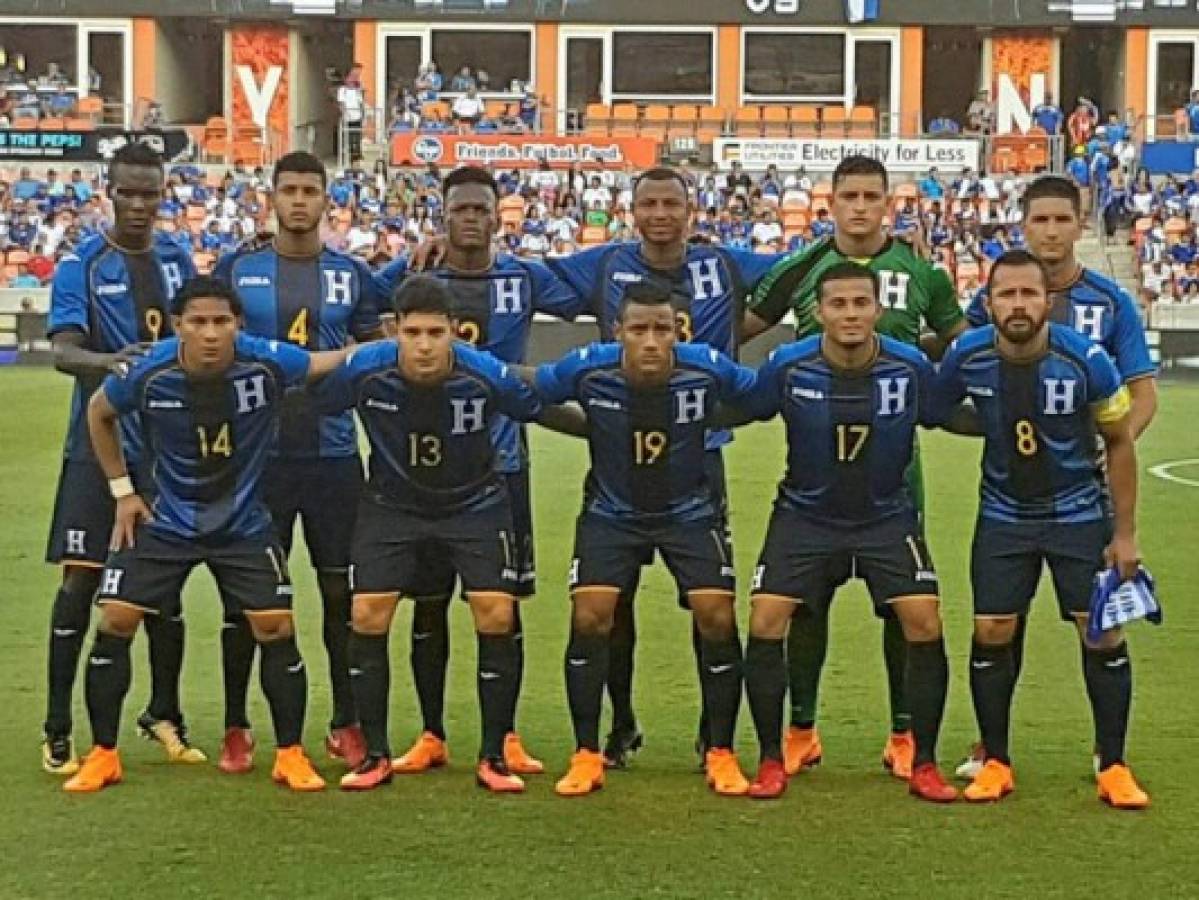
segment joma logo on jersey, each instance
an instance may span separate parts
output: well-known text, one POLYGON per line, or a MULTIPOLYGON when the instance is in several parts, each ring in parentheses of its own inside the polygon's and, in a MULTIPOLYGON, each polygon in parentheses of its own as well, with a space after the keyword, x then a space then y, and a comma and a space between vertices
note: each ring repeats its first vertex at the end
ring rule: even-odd
POLYGON ((1076 408, 1076 381, 1072 379, 1059 379, 1047 378, 1043 380, 1044 392, 1044 415, 1070 415, 1074 413, 1076 408))
POLYGON ((268 276, 254 275, 245 275, 239 277, 237 283, 237 287, 270 287, 272 282, 268 276))
POLYGON ((267 402, 265 375, 259 374, 247 378, 237 379, 233 382, 237 399, 237 413, 242 414, 249 413, 266 406, 267 402))
POLYGON ((907 273, 882 270, 877 273, 879 280, 879 295, 881 304, 885 309, 907 310, 907 300, 908 286, 911 276, 907 273))
POLYGON ((706 388, 698 388, 679 391, 674 394, 676 406, 676 424, 687 424, 702 421, 705 417, 705 410, 706 388))
POLYGON ((451 403, 453 414, 453 426, 451 432, 454 436, 481 431, 486 425, 485 412, 486 398, 452 398, 451 403))
POLYGON ((881 378, 877 380, 878 411, 879 415, 884 416, 900 415, 905 411, 908 387, 910 381, 909 377, 896 377, 894 378, 881 378))

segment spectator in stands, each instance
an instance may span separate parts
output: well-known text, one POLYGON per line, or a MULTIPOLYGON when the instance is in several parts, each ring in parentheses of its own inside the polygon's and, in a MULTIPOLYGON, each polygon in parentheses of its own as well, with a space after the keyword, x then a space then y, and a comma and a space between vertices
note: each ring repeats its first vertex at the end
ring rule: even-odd
POLYGON ((551 243, 547 235, 544 223, 536 220, 526 221, 526 227, 520 241, 519 256, 542 258, 550 249, 551 243))
POLYGON ((53 250, 49 256, 44 246, 36 243, 26 265, 29 272, 42 284, 48 283, 54 274, 55 262, 53 258, 53 250))
POLYGON ((835 222, 830 218, 828 209, 823 207, 818 210, 815 218, 810 225, 813 240, 818 240, 827 237, 832 237, 835 232, 835 222))
POLYGON ((1185 105, 1185 114, 1188 138, 1192 141, 1199 141, 1199 89, 1191 91, 1189 102, 1185 105))
POLYGON ((1094 113, 1094 107, 1084 98, 1080 97, 1075 109, 1070 115, 1067 121, 1067 130, 1072 146, 1077 147, 1086 145, 1093 136, 1097 122, 1097 117, 1094 113))
POLYGON ((971 102, 966 112, 967 128, 969 132, 986 135, 991 133, 993 127, 995 115, 995 109, 989 98, 989 92, 981 89, 971 102))
POLYGON ((972 169, 965 168, 960 177, 953 182, 952 187, 953 195, 960 200, 975 201, 981 193, 981 182, 972 169))
POLYGON ((483 117, 485 107, 483 101, 478 95, 477 89, 472 83, 460 97, 456 98, 451 109, 453 120, 461 128, 469 128, 478 125, 483 117))
POLYGON ((774 210, 768 208, 754 225, 751 234, 754 246, 781 244, 783 233, 782 227, 774 210))
POLYGON ((593 204, 586 212, 585 221, 585 225, 589 227, 599 227, 606 228, 610 221, 611 217, 607 208, 602 202, 597 200, 593 204))
POLYGON ((13 220, 9 226, 8 233, 9 246, 27 250, 31 249, 34 240, 37 234, 37 225, 30 220, 28 213, 22 210, 16 212, 13 220))
POLYGON ((28 167, 22 167, 19 172, 19 176, 12 186, 11 195, 14 200, 27 200, 35 198, 42 188, 42 182, 33 177, 28 167))
POLYGON ((157 130, 163 128, 166 124, 165 114, 162 104, 157 101, 151 101, 147 107, 142 120, 141 126, 143 130, 157 130))
POLYGON ((1142 296, 1146 302, 1156 302, 1164 295, 1169 296, 1172 274, 1161 259, 1159 259, 1142 268, 1142 296))
POLYGON ((1060 134, 1064 120, 1064 115, 1060 107, 1055 104, 1051 94, 1046 94, 1044 101, 1032 110, 1032 118, 1036 126, 1043 130, 1049 135, 1055 135, 1060 134))
POLYGON ((733 162, 727 178, 727 192, 732 195, 748 196, 753 187, 753 180, 744 170, 741 162, 733 162))
POLYGON ((469 65, 465 65, 452 77, 449 89, 451 93, 462 93, 473 87, 477 89, 478 85, 476 80, 469 65))
POLYGON ((536 132, 538 128, 538 121, 542 103, 531 87, 526 87, 519 104, 518 116, 523 129, 529 132, 536 132))
POLYGON ((611 191, 604 185, 598 176, 592 176, 588 187, 583 191, 582 200, 585 207, 589 209, 594 207, 598 201, 604 208, 608 208, 612 203, 611 191))
POLYGON ((392 105, 392 119, 390 125, 390 131, 419 128, 421 121, 421 100, 405 86, 396 98, 392 105))
POLYGON ((348 142, 348 153, 351 163, 362 158, 361 142, 366 106, 365 93, 361 82, 362 64, 354 62, 337 92, 336 98, 341 114, 341 120, 346 130, 348 142))
POLYGON ((10 288, 37 288, 41 286, 41 282, 35 275, 31 274, 26 263, 17 263, 17 273, 9 278, 7 286, 10 288))
POLYGON ((1148 171, 1142 169, 1137 175, 1128 197, 1128 201, 1134 215, 1139 218, 1148 217, 1152 215, 1156 201, 1156 192, 1151 182, 1148 171))
POLYGON ((934 167, 929 169, 926 175, 918 184, 918 190, 921 197, 931 200, 943 200, 945 193, 945 189, 938 172, 937 168, 934 167))
POLYGON ((951 137, 960 134, 961 128, 957 121, 945 114, 942 114, 932 119, 928 125, 928 133, 934 137, 951 137))

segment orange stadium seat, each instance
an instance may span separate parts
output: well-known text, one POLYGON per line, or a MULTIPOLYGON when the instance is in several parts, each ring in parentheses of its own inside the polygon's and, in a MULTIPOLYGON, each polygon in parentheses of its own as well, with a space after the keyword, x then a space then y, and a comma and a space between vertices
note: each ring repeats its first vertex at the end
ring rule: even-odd
POLYGON ((11 123, 11 127, 15 130, 36 130, 38 127, 38 119, 33 117, 15 117, 11 123))
POLYGON ((699 115, 696 105, 686 104, 672 107, 670 133, 672 137, 688 137, 695 134, 699 115))
POLYGON ((210 160, 216 158, 226 161, 230 152, 229 131, 227 121, 222 117, 216 116, 208 119, 205 125, 202 147, 203 157, 210 160))
POLYGON ((95 129, 95 123, 93 119, 87 118, 73 117, 75 118, 66 118, 64 127, 67 131, 91 131, 95 129))
POLYGON ((788 107, 781 105, 769 105, 762 108, 762 128, 764 137, 789 137, 791 133, 791 127, 789 111, 788 107))
POLYGON ((8 252, 6 258, 6 263, 11 266, 16 266, 20 264, 24 264, 29 261, 30 255, 28 252, 22 249, 13 249, 8 252))
POLYGON ((492 121, 497 121, 504 118, 509 115, 509 102, 504 100, 487 100, 484 105, 486 118, 492 121))
POLYGON ((791 108, 791 135, 797 137, 818 137, 820 126, 819 108, 811 106, 796 106, 791 108))
POLYGON ((591 103, 586 106, 584 118, 583 129, 588 134, 608 135, 610 130, 611 108, 605 104, 599 103, 591 103))
POLYGON ((665 139, 670 128, 671 120, 671 110, 669 106, 660 104, 651 104, 644 109, 645 114, 640 126, 639 132, 641 136, 660 139, 665 139))
POLYGON ((850 112, 848 123, 848 134, 852 137, 875 137, 878 129, 875 111, 872 107, 856 106, 850 112))
POLYGON ((611 135, 633 135, 637 133, 639 114, 637 105, 633 103, 615 103, 612 108, 612 115, 610 129, 611 135))
POLYGON ((845 135, 848 121, 848 113, 844 106, 831 106, 823 108, 821 133, 827 137, 841 137, 845 135))
POLYGON ((762 133, 761 127, 762 107, 755 105, 739 107, 735 112, 733 121, 735 132, 739 137, 760 137, 762 133))
POLYGON ((710 141, 721 136, 725 131, 725 127, 728 117, 727 112, 724 108, 704 106, 699 109, 699 120, 697 128, 697 138, 703 142, 710 141))
POLYGON ((60 131, 65 129, 66 125, 66 120, 61 117, 48 117, 39 120, 38 125, 39 130, 54 131, 60 131))
POLYGON ((103 112, 103 98, 89 95, 89 96, 80 97, 76 105, 77 114, 82 117, 86 117, 98 122, 102 118, 103 112))

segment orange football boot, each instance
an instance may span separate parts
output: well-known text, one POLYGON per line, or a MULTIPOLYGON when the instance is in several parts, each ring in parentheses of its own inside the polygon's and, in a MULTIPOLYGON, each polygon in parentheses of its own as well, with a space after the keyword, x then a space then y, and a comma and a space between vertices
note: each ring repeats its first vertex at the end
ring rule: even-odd
POLYGON ((430 732, 424 732, 407 752, 392 761, 393 772, 400 774, 419 774, 431 769, 445 766, 449 761, 447 746, 444 740, 430 732))
POLYGON ((64 783, 64 791, 75 793, 90 793, 97 792, 109 785, 119 783, 124 775, 118 751, 114 748, 110 749, 96 746, 84 759, 79 771, 64 783))

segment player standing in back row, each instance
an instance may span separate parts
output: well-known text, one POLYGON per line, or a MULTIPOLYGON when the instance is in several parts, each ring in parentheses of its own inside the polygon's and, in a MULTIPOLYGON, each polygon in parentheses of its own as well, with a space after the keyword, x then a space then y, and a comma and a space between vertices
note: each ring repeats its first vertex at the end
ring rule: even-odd
MULTIPOLYGON (((88 239, 60 261, 52 284, 49 329, 58 370, 75 378, 71 415, 46 559, 63 567, 63 578, 52 608, 48 668, 49 690, 42 753, 43 769, 54 774, 71 775, 78 769, 71 742, 71 702, 78 661, 108 548, 114 510, 86 432, 86 403, 106 374, 123 372, 153 342, 171 335, 170 300, 195 270, 189 255, 177 242, 153 230, 165 183, 161 159, 146 146, 135 142, 118 150, 108 167, 109 189, 115 220, 111 230, 88 239)), ((147 624, 152 676, 152 699, 138 723, 146 734, 162 743, 172 761, 203 762, 206 756, 189 744, 177 696, 183 654, 184 634, 182 617, 159 617, 147 624)), ((124 448, 139 486, 146 481, 145 458, 135 416, 122 422, 124 448)))
MULTIPOLYGON (((878 275, 882 315, 876 327, 879 334, 917 347, 925 325, 935 333, 935 340, 924 348, 934 360, 967 327, 952 284, 945 274, 920 257, 906 242, 887 235, 883 226, 888 210, 888 175, 881 162, 865 156, 847 156, 834 171, 831 209, 836 227, 835 234, 780 262, 757 288, 744 322, 743 336, 746 340, 779 323, 790 311, 795 314, 798 339, 821 331, 816 315, 819 279, 827 269, 847 261, 860 263, 878 275)), ((791 722, 786 735, 785 767, 790 775, 821 760, 823 749, 815 726, 819 680, 828 646, 828 617, 812 613, 832 598, 815 598, 811 608, 799 607, 789 630, 787 652, 790 682, 791 722)), ((910 777, 915 750, 911 730, 911 713, 905 685, 907 646, 901 625, 893 615, 884 618, 883 643, 891 703, 891 733, 883 753, 883 762, 898 778, 910 777)), ((922 472, 918 444, 907 476, 918 514, 923 518, 922 472)))
MULTIPOLYGON (((221 259, 213 273, 237 294, 244 308, 245 329, 248 334, 285 341, 308 350, 337 350, 351 339, 362 341, 383 337, 373 276, 363 261, 323 246, 319 230, 327 207, 326 172, 320 160, 308 153, 294 152, 281 157, 274 170, 274 203, 279 231, 271 244, 240 250, 221 259)), ((324 642, 329 664, 333 709, 326 746, 329 753, 354 768, 362 761, 366 750, 354 708, 348 661, 350 598, 348 572, 357 501, 363 478, 354 423, 349 413, 324 417, 315 412, 306 393, 298 392, 286 399, 277 444, 264 477, 264 496, 285 552, 290 553, 296 521, 300 520, 322 598, 324 642)), ((248 771, 252 764, 253 743, 245 703, 255 648, 248 621, 234 614, 222 627, 226 699, 226 731, 219 767, 232 773, 248 771)))

